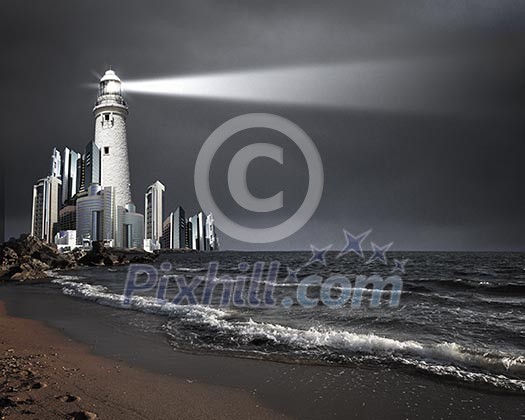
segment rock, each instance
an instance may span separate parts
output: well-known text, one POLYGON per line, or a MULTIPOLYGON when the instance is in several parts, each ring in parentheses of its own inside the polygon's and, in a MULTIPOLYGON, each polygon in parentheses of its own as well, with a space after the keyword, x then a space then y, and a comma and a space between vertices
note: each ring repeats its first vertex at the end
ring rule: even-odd
POLYGON ((4 247, 2 250, 1 257, 1 265, 4 266, 10 266, 16 264, 16 263, 18 259, 18 255, 13 249, 8 247, 4 247))
POLYGON ((27 256, 37 259, 42 259, 43 256, 55 256, 59 255, 56 245, 48 243, 31 235, 24 234, 17 239, 12 238, 2 246, 5 248, 10 248, 15 251, 18 257, 27 256))
POLYGON ((89 265, 93 266, 100 265, 104 265, 105 259, 110 257, 110 253, 106 247, 105 249, 103 242, 94 241, 92 244, 92 249, 88 252, 82 257, 77 262, 82 265, 89 265))
POLYGON ((130 258, 129 262, 131 263, 142 264, 153 263, 155 259, 155 254, 145 253, 142 255, 137 255, 130 258))
POLYGON ((44 272, 37 270, 30 269, 28 270, 24 269, 15 273, 10 276, 10 280, 15 281, 24 282, 22 281, 33 280, 37 280, 44 279, 48 278, 47 274, 44 272))
POLYGON ((115 255, 114 255, 111 254, 104 257, 103 262, 105 266, 111 266, 115 265, 119 263, 119 258, 115 255))
POLYGON ((74 402, 80 400, 80 397, 74 396, 76 395, 67 394, 65 395, 55 397, 56 399, 65 403, 69 403, 74 402))
POLYGON ((29 235, 22 235, 17 239, 12 238, 0 246, 0 279, 6 279, 16 281, 38 280, 48 278, 46 271, 53 269, 64 269, 73 268, 79 265, 102 266, 126 265, 130 263, 152 263, 158 255, 140 250, 120 249, 105 247, 103 242, 92 242, 92 248, 88 253, 78 248, 69 253, 60 253, 55 245, 29 235))
POLYGON ((71 258, 75 260, 75 262, 76 262, 86 255, 86 251, 83 250, 79 248, 78 248, 76 249, 75 249, 68 254, 71 258))
POLYGON ((30 269, 43 271, 45 270, 49 270, 51 267, 43 261, 26 256, 19 258, 19 266, 21 270, 30 270, 30 269))
POLYGON ((103 242, 92 242, 92 250, 88 252, 78 260, 78 264, 85 265, 98 266, 103 265, 107 266, 120 265, 125 265, 130 263, 149 263, 153 262, 156 256, 154 254, 139 250, 131 250, 110 248, 104 247, 103 242))
POLYGON ((70 413, 71 419, 76 420, 93 420, 97 419, 97 415, 95 413, 87 411, 81 411, 77 412, 74 412, 70 413))
POLYGON ((30 387, 33 389, 41 389, 47 387, 47 383, 43 382, 36 382, 30 387))
POLYGON ((74 257, 67 256, 59 253, 57 247, 33 236, 27 235, 22 235, 17 239, 11 238, 9 241, 0 246, 0 255, 1 259, 0 272, 0 277, 10 279, 16 281, 22 281, 47 278, 45 271, 50 269, 65 268, 70 268, 76 266, 76 261, 74 257))
POLYGON ((18 404, 15 401, 8 397, 0 397, 0 408, 14 407, 18 404))
POLYGON ((119 255, 118 261, 119 265, 125 265, 130 264, 129 258, 128 260, 125 255, 121 255, 120 257, 119 255))

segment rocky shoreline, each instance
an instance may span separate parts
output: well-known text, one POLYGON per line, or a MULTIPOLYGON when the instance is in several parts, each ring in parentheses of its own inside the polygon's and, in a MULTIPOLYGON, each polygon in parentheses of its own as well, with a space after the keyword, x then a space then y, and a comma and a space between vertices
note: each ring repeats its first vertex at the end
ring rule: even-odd
POLYGON ((15 281, 22 282, 32 280, 41 280, 49 278, 47 271, 52 270, 74 268, 78 266, 107 266, 124 265, 132 263, 152 263, 158 255, 141 250, 121 249, 104 247, 103 242, 93 242, 92 250, 86 251, 78 249, 65 253, 60 253, 55 244, 50 244, 33 236, 25 234, 16 239, 12 238, 8 241, 0 245, 0 281, 15 281))

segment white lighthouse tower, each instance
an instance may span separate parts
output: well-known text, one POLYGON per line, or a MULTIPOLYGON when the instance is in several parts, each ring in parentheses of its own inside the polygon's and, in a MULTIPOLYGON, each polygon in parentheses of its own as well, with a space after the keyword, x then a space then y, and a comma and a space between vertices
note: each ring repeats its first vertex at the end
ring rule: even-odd
POLYGON ((126 130, 126 118, 128 114, 128 108, 122 95, 121 81, 112 69, 106 71, 100 82, 99 93, 93 111, 95 118, 95 144, 99 147, 101 154, 101 187, 113 187, 115 196, 115 206, 123 208, 131 202, 130 179, 126 130))

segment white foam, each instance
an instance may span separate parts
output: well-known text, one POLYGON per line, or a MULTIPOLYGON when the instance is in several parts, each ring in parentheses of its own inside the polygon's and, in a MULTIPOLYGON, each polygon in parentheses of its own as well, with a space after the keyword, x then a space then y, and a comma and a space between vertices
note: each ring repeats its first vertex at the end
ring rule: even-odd
POLYGON ((53 280, 53 282, 62 285, 62 292, 67 295, 77 297, 96 302, 103 305, 126 309, 138 310, 143 312, 170 315, 171 314, 177 314, 199 320, 208 316, 221 317, 226 316, 227 312, 207 306, 201 305, 178 305, 168 302, 159 300, 153 297, 141 296, 133 296, 130 300, 128 305, 125 304, 125 296, 109 292, 107 288, 101 285, 93 285, 80 282, 70 281, 62 278, 53 280))
MULTIPOLYGON (((129 306, 124 305, 124 296, 110 292, 106 287, 73 281, 69 278, 62 278, 52 281, 62 286, 64 294, 94 301, 100 304, 121 308, 166 315, 179 315, 180 321, 190 323, 190 325, 210 327, 230 337, 235 344, 235 338, 250 341, 261 338, 270 343, 285 345, 300 351, 312 351, 337 352, 348 355, 365 354, 383 359, 387 358, 440 375, 448 375, 470 381, 479 381, 525 391, 525 381, 509 378, 501 374, 493 374, 492 371, 506 371, 512 373, 525 373, 525 355, 515 355, 497 351, 476 351, 452 342, 424 343, 414 340, 399 340, 370 333, 366 334, 328 328, 311 328, 304 330, 276 324, 250 321, 232 321, 227 319, 229 312, 204 305, 178 305, 161 301, 153 297, 135 296, 131 298, 129 306), (470 371, 465 367, 472 367, 488 373, 470 371)), ((176 334, 177 324, 173 329, 167 324, 167 333, 176 334)))
POLYGON ((207 268, 193 268, 181 267, 177 267, 173 269, 176 271, 185 272, 200 272, 207 271, 207 268))

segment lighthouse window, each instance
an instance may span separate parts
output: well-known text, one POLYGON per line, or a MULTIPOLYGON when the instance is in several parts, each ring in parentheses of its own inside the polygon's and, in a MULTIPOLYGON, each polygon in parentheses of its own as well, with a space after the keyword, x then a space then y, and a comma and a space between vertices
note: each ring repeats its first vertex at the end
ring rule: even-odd
POLYGON ((110 117, 110 114, 105 114, 104 116, 106 121, 109 121, 110 117))
POLYGON ((110 148, 106 146, 105 148, 104 146, 104 153, 105 155, 109 155, 109 150, 110 148))

